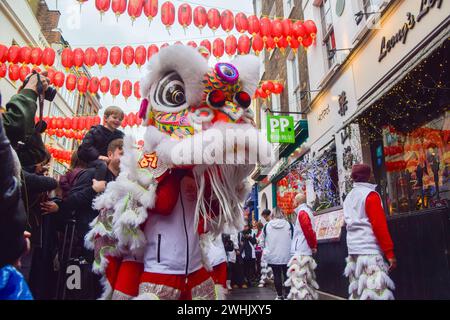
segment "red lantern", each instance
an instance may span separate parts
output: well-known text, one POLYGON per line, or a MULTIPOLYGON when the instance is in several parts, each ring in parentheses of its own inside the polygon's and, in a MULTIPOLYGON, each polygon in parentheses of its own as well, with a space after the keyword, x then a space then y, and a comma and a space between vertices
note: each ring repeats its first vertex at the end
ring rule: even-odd
POLYGON ((92 77, 89 82, 89 84, 88 89, 91 95, 96 95, 98 93, 100 82, 99 84, 99 79, 96 77, 92 77))
POLYGON ((85 76, 82 76, 78 79, 77 84, 77 89, 81 95, 84 95, 87 91, 89 83, 89 79, 85 76))
POLYGON ((115 79, 111 82, 110 91, 110 92, 114 99, 120 92, 121 86, 121 82, 119 80, 115 79))
POLYGON ((130 96, 131 96, 132 92, 133 86, 130 80, 125 80, 122 85, 122 94, 126 101, 127 101, 130 96))
POLYGON ((136 113, 136 123, 139 127, 142 123, 142 118, 140 118, 136 113))
POLYGON ((56 123, 55 127, 57 130, 61 130, 63 127, 63 118, 61 117, 56 117, 56 123))
POLYGON ((235 22, 236 30, 241 33, 245 33, 248 30, 249 24, 247 17, 244 13, 240 12, 235 17, 235 22))
POLYGON ((262 87, 261 87, 264 92, 268 95, 272 94, 274 89, 274 85, 272 81, 265 81, 262 85, 262 87))
POLYGON ((97 49, 96 62, 97 64, 100 69, 107 63, 108 59, 108 50, 104 47, 100 47, 97 49))
POLYGON ((277 46, 284 55, 285 50, 289 44, 288 43, 285 37, 281 37, 277 43, 277 46))
POLYGON ((158 0, 145 0, 144 3, 144 13, 148 19, 150 25, 153 19, 155 18, 158 13, 158 0))
POLYGON ((129 68, 132 63, 133 65, 134 59, 134 51, 133 47, 130 46, 126 46, 123 50, 123 55, 122 60, 127 69, 129 68))
POLYGON ((42 70, 38 67, 34 66, 32 69, 33 73, 34 71, 38 73, 42 73, 42 70))
POLYGON ((192 23, 192 10, 190 5, 185 3, 178 7, 178 21, 181 26, 185 29, 192 23))
POLYGON ((145 64, 147 57, 147 51, 145 47, 144 46, 140 46, 136 48, 135 55, 135 62, 139 69, 141 66, 145 64))
POLYGON ((147 56, 147 60, 150 60, 151 57, 159 52, 159 49, 157 45, 151 44, 153 45, 149 46, 147 56))
POLYGON ((260 55, 258 54, 263 50, 264 46, 264 42, 260 35, 258 34, 257 34, 253 37, 252 42, 252 48, 256 55, 260 55))
POLYGON ((78 120, 78 125, 77 129, 80 130, 84 130, 86 126, 86 117, 79 117, 78 120))
POLYGON ((260 19, 260 34, 262 37, 264 42, 266 42, 268 37, 271 36, 272 32, 272 22, 268 17, 264 17, 260 19))
POLYGON ((5 63, 1 63, 0 66, 0 79, 4 78, 6 76, 7 72, 7 67, 5 63))
POLYGON ((23 65, 20 69, 19 73, 20 79, 23 83, 27 77, 30 73, 31 72, 30 68, 26 65, 23 65))
POLYGON ((216 9, 213 8, 208 10, 208 25, 210 29, 214 32, 218 29, 221 24, 221 17, 220 12, 216 9))
POLYGON ((110 88, 110 81, 108 77, 102 77, 100 80, 100 90, 104 95, 109 92, 110 88))
POLYGON ((300 46, 300 42, 294 37, 291 37, 289 43, 289 45, 294 52, 294 54, 296 54, 299 46, 300 46))
POLYGON ((54 118, 50 118, 49 121, 50 122, 47 122, 49 126, 48 127, 53 130, 57 128, 56 118, 52 117, 54 118))
POLYGON ((76 87, 77 81, 76 76, 73 74, 68 74, 66 78, 66 89, 70 92, 74 91, 76 87))
POLYGON ((169 47, 169 44, 167 43, 163 43, 165 44, 161 45, 160 49, 164 49, 163 48, 169 47))
POLYGON ((276 45, 275 42, 272 37, 268 36, 270 37, 267 37, 265 42, 266 50, 270 51, 269 52, 273 50, 274 49, 276 45))
POLYGON ((65 48, 62 52, 61 57, 61 61, 62 65, 66 68, 66 71, 70 71, 68 70, 73 67, 74 62, 73 61, 73 53, 71 49, 69 48, 65 48))
POLYGON ((94 119, 94 125, 100 125, 101 121, 101 118, 99 116, 95 116, 94 119))
POLYGON ((140 82, 138 81, 134 83, 133 92, 134 90, 134 95, 137 100, 140 100, 141 99, 140 88, 140 82))
POLYGON ((21 48, 18 46, 16 45, 14 45, 10 47, 8 51, 8 61, 11 63, 15 64, 19 63, 20 59, 20 52, 21 48))
POLYGON ((260 22, 257 16, 253 15, 248 17, 248 31, 253 37, 258 34, 259 34, 260 30, 260 22))
POLYGON ((132 23, 134 26, 134 21, 139 17, 141 16, 143 9, 144 4, 144 0, 129 0, 128 7, 128 14, 131 18, 132 19, 132 23))
MULTIPOLYGON (((62 150, 56 150, 55 155, 55 159, 56 157, 59 161, 62 155, 62 150)), ((59 139, 60 138, 63 136, 63 132, 62 129, 57 129, 56 131, 56 135, 59 139)))
POLYGON ((112 11, 115 13, 117 22, 120 16, 121 15, 125 13, 127 6, 127 0, 112 0, 112 11))
POLYGON ((302 42, 302 45, 306 48, 310 47, 311 46, 313 42, 313 38, 309 36, 305 38, 304 38, 302 42))
POLYGON ((222 57, 224 53, 224 45, 225 47, 224 41, 220 38, 218 38, 214 40, 213 45, 213 55, 218 59, 222 57))
POLYGON ((5 63, 8 59, 8 47, 7 47, 4 45, 0 44, 0 64, 1 64, 5 63))
POLYGON ((258 88, 256 92, 256 96, 261 97, 259 98, 265 99, 269 96, 268 95, 262 88, 258 88))
POLYGON ((282 22, 283 35, 286 39, 289 42, 292 36, 292 32, 293 22, 289 19, 284 19, 282 22))
MULTIPOLYGON (((46 71, 47 71, 47 78, 49 79, 49 83, 53 83, 54 77, 56 73, 56 71, 53 67, 49 67, 46 71)), ((38 73, 40 73, 39 71, 38 73)))
POLYGON ((19 62, 25 64, 29 64, 31 59, 31 55, 32 49, 29 47, 21 47, 19 53, 19 62))
MULTIPOLYGON (((46 134, 50 136, 53 136, 55 133, 54 129, 50 129, 49 126, 47 130, 46 129, 46 134)), ((49 152, 51 152, 50 149, 49 152)))
POLYGON ((221 15, 221 25, 223 30, 228 33, 234 28, 234 17, 233 13, 229 10, 224 10, 221 15))
POLYGON ((276 19, 272 21, 272 27, 271 25, 272 31, 272 36, 274 39, 274 40, 276 44, 281 37, 282 37, 283 33, 283 28, 282 21, 278 19, 276 19))
POLYGON ((95 0, 95 4, 96 8, 100 13, 102 15, 110 9, 111 1, 112 0, 95 0))
POLYGON ((43 65, 47 68, 54 65, 56 54, 54 49, 52 48, 45 48, 42 55, 42 61, 43 65))
POLYGON ((300 42, 304 41, 303 40, 307 35, 306 29, 301 21, 298 21, 294 23, 292 27, 292 35, 300 42))
POLYGON ((311 20, 306 20, 308 21, 305 21, 303 25, 304 25, 306 32, 312 39, 315 39, 316 37, 317 31, 317 27, 315 23, 311 20))
POLYGON ((238 48, 238 52, 240 55, 244 55, 249 54, 250 50, 250 38, 246 35, 241 35, 239 38, 237 48, 238 48))
POLYGON ((121 127, 124 128, 128 125, 128 120, 127 122, 128 115, 125 115, 123 120, 121 124, 121 127))
POLYGON ((284 88, 284 87, 281 83, 277 82, 276 81, 273 85, 273 93, 276 94, 281 94, 283 92, 284 88))
POLYGON ((67 130, 69 130, 71 128, 72 124, 72 119, 69 117, 68 117, 64 119, 63 122, 63 128, 67 130))
POLYGON ((206 25, 208 21, 208 16, 205 8, 201 6, 197 6, 194 10, 194 24, 198 29, 199 27, 200 32, 202 32, 202 30, 206 25))
POLYGON ((84 51, 80 48, 78 48, 73 51, 73 62, 76 69, 77 69, 83 66, 84 62, 84 51))
POLYGON ((90 130, 93 125, 93 121, 92 117, 86 117, 86 129, 89 130, 90 130))
POLYGON ((128 125, 131 127, 134 127, 132 126, 136 125, 136 115, 134 113, 130 113, 127 118, 128 125))
POLYGON ((31 54, 31 59, 30 61, 34 66, 38 66, 42 64, 42 58, 43 52, 41 48, 33 48, 31 54))
POLYGON ((85 53, 84 56, 84 64, 90 68, 95 65, 95 64, 97 60, 97 51, 93 48, 87 48, 85 53))
MULTIPOLYGON (((66 130, 66 137, 70 139, 73 139, 74 137, 74 132, 72 130, 68 130, 67 132, 66 130)), ((71 121, 70 122, 71 124, 71 121)))
POLYGON ((236 36, 231 35, 227 37, 225 43, 225 51, 230 57, 236 54, 237 46, 237 41, 235 37, 236 36))
POLYGON ((110 51, 110 63, 115 67, 119 65, 121 61, 122 56, 122 52, 120 48, 116 46, 114 46, 110 51))
POLYGON ((190 41, 186 44, 189 46, 194 47, 192 48, 197 48, 197 45, 195 41, 190 41))
POLYGON ((166 26, 168 32, 170 28, 173 24, 175 20, 175 8, 173 4, 171 2, 167 1, 161 7, 161 19, 162 23, 166 26))
POLYGON ((64 85, 65 81, 65 74, 62 72, 59 71, 55 73, 53 81, 53 85, 58 88, 60 88, 64 85))
POLYGON ((211 50, 212 46, 210 41, 206 39, 204 40, 202 40, 200 44, 200 46, 205 47, 209 52, 210 54, 211 52, 211 50))

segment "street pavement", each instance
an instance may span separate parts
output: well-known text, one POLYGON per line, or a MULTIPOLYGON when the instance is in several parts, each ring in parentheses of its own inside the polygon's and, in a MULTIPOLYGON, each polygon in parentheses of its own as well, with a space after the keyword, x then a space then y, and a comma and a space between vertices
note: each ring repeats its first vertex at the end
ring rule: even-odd
MULTIPOLYGON (((227 300, 235 301, 240 300, 274 300, 276 296, 276 293, 273 285, 269 285, 263 288, 252 287, 245 289, 232 289, 226 299, 227 300)), ((319 300, 341 300, 342 298, 337 297, 323 293, 319 292, 319 300)))

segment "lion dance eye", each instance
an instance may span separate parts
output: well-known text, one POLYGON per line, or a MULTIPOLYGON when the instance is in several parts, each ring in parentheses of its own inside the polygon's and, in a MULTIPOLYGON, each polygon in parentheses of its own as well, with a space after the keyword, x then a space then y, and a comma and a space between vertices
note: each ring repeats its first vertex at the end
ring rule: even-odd
POLYGON ((173 72, 166 75, 159 83, 154 93, 153 97, 157 105, 158 105, 170 108, 176 108, 182 106, 186 104, 186 100, 184 84, 180 76, 177 73, 173 72))
POLYGON ((215 67, 216 74, 224 81, 228 83, 233 84, 237 82, 239 78, 239 73, 237 69, 232 65, 228 63, 217 63, 215 67))
POLYGON ((208 105, 213 108, 220 108, 224 106, 226 101, 226 99, 225 95, 222 91, 218 90, 212 90, 208 95, 206 100, 208 105))
POLYGON ((245 92, 241 91, 242 92, 237 92, 234 97, 234 99, 235 103, 236 103, 243 108, 246 109, 250 106, 251 102, 251 98, 249 94, 245 92))

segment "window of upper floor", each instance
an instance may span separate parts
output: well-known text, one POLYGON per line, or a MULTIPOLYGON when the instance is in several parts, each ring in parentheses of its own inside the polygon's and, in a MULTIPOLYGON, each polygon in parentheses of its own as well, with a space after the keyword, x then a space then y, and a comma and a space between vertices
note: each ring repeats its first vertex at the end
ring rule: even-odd
POLYGON ((320 9, 322 27, 323 37, 323 43, 326 49, 325 55, 327 64, 329 70, 337 61, 336 51, 336 45, 335 36, 332 17, 332 8, 331 6, 332 0, 323 0, 320 9))
POLYGON ((283 9, 284 17, 287 18, 290 16, 295 6, 295 1, 293 0, 283 0, 283 9))

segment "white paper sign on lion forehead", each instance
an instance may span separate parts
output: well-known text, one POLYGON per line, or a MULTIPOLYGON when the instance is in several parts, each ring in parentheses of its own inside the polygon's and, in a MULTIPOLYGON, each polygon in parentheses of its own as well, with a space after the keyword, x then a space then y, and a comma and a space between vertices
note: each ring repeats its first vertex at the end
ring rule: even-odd
POLYGON ((147 65, 145 74, 141 81, 141 93, 144 98, 139 114, 147 128, 145 139, 145 150, 151 152, 156 151, 165 162, 176 164, 254 164, 259 163, 266 165, 272 162, 272 147, 256 129, 253 110, 249 107, 259 81, 259 58, 250 55, 240 56, 229 63, 218 63, 211 69, 208 64, 209 52, 203 47, 197 48, 181 45, 174 45, 164 48, 151 58, 147 65))

